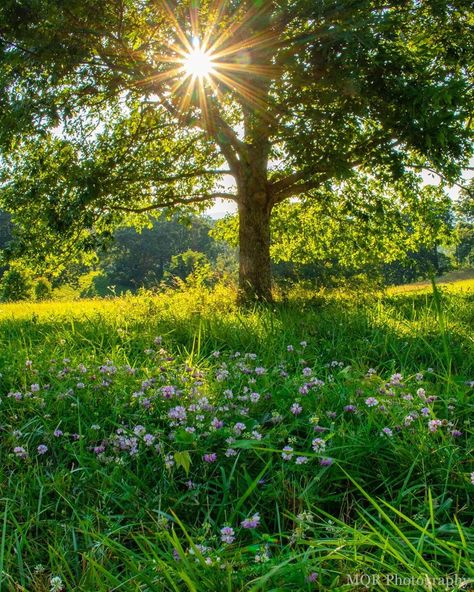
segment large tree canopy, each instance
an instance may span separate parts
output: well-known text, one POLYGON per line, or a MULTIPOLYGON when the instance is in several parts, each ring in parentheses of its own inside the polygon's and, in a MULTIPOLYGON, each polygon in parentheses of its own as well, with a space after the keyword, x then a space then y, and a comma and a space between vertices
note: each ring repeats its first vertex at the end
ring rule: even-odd
POLYGON ((408 0, 390 3, 373 0, 290 0, 174 2, 158 0, 3 0, 0 11, 0 144, 2 152, 1 201, 27 229, 30 237, 46 248, 54 231, 64 246, 69 241, 91 242, 126 215, 168 208, 204 208, 217 196, 236 200, 239 212, 240 284, 245 294, 270 298, 270 216, 274 206, 289 198, 300 196, 316 201, 326 194, 320 187, 361 173, 398 179, 407 170, 432 169, 454 182, 472 152, 473 60, 473 17, 470 1, 408 0), (235 178, 234 191, 223 182, 228 174, 235 178))

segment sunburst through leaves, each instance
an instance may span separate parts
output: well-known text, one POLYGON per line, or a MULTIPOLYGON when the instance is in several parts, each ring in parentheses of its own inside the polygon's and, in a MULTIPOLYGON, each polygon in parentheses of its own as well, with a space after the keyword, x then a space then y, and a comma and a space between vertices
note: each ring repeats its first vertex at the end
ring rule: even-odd
POLYGON ((226 10, 224 3, 220 0, 207 12, 205 22, 201 17, 199 9, 191 7, 188 21, 181 24, 173 10, 166 0, 162 0, 161 4, 173 28, 175 40, 170 43, 163 55, 155 56, 158 64, 170 64, 170 67, 151 76, 146 82, 155 83, 172 82, 169 96, 181 114, 185 114, 193 104, 197 104, 204 116, 208 116, 210 102, 219 100, 225 92, 230 92, 240 100, 254 107, 265 110, 267 106, 256 80, 263 81, 273 77, 278 71, 268 50, 275 45, 278 34, 273 30, 255 32, 252 24, 254 20, 262 16, 262 9, 251 6, 245 10, 241 9, 236 13, 227 16, 225 27, 221 24, 226 10))

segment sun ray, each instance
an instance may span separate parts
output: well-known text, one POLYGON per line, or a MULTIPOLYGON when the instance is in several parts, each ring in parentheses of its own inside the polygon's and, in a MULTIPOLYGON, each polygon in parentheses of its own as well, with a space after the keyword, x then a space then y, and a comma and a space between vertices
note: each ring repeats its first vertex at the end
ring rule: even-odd
POLYGON ((171 64, 175 66, 145 78, 140 84, 163 84, 161 91, 166 97, 175 96, 174 104, 179 113, 186 113, 192 108, 199 112, 206 126, 212 126, 214 110, 209 107, 211 102, 221 103, 234 93, 236 98, 256 108, 263 113, 269 112, 267 99, 261 85, 255 83, 257 79, 270 79, 279 75, 281 69, 272 62, 268 52, 258 53, 277 44, 277 34, 273 29, 255 32, 252 21, 266 12, 265 6, 253 4, 241 8, 230 14, 228 0, 211 0, 205 11, 208 20, 201 21, 201 7, 193 0, 188 13, 189 23, 182 23, 183 15, 178 14, 168 0, 157 0, 164 11, 174 32, 175 40, 169 43, 154 59, 159 64, 171 64), (257 56, 262 56, 260 63, 257 56))

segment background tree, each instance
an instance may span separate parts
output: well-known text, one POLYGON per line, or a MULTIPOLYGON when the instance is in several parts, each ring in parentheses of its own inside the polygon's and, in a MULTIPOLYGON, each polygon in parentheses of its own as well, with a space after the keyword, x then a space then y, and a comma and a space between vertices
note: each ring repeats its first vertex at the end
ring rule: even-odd
MULTIPOLYGON (((212 220, 204 218, 191 217, 186 226, 175 217, 167 219, 164 215, 152 222, 152 226, 144 228, 139 232, 131 227, 118 229, 114 236, 114 241, 108 250, 104 253, 99 252, 100 268, 106 276, 108 283, 124 289, 136 289, 140 287, 152 287, 158 285, 164 274, 169 268, 172 258, 188 250, 205 253, 210 260, 215 262, 219 253, 223 251, 223 246, 219 244, 209 236, 209 232, 212 227, 212 220)), ((187 274, 180 276, 183 280, 187 274)), ((179 274, 176 269, 175 276, 179 274)))
POLYGON ((149 212, 164 208, 205 208, 215 197, 228 197, 239 204, 240 287, 244 295, 270 299, 270 219, 274 206, 299 195, 317 201, 322 183, 339 181, 362 171, 399 178, 409 167, 434 169, 451 182, 456 179, 471 153, 473 88, 472 72, 473 40, 471 3, 462 0, 382 2, 374 0, 276 0, 191 3, 142 0, 4 0, 0 8, 0 141, 2 148, 2 201, 28 230, 23 243, 49 249, 57 235, 57 249, 64 251, 80 242, 91 247, 127 214, 149 212), (234 191, 224 188, 225 174, 234 177, 234 191))
POLYGON ((460 192, 459 196, 454 205, 454 209, 457 221, 456 228, 456 240, 455 257, 460 265, 474 266, 474 179, 471 179, 469 185, 460 192))

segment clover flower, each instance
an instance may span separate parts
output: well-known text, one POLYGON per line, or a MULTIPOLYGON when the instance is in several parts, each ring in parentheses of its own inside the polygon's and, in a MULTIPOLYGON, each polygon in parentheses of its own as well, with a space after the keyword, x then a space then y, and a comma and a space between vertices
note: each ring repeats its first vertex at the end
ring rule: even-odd
POLYGON ((369 397, 365 400, 365 404, 369 407, 374 407, 378 405, 379 403, 379 402, 376 398, 372 397, 369 397))
POLYGON ((235 533, 233 528, 229 526, 225 526, 220 530, 221 536, 221 541, 227 544, 230 544, 234 542, 235 538, 235 533))
POLYGON ((19 458, 24 459, 28 458, 28 454, 25 448, 20 446, 18 446, 13 449, 14 454, 19 458))
POLYGON ((296 402, 292 404, 290 408, 291 413, 296 416, 300 414, 303 410, 302 406, 298 403, 296 402))
POLYGON ((324 451, 326 447, 326 443, 324 439, 320 438, 314 438, 312 442, 312 449, 316 452, 320 452, 324 451))
POLYGON ((323 466, 331 466, 333 463, 334 462, 332 458, 327 457, 325 458, 321 458, 319 462, 320 465, 323 466))
POLYGON ((241 523, 241 526, 246 529, 252 529, 257 528, 260 524, 260 517, 259 513, 255 513, 252 517, 244 519, 241 523))

